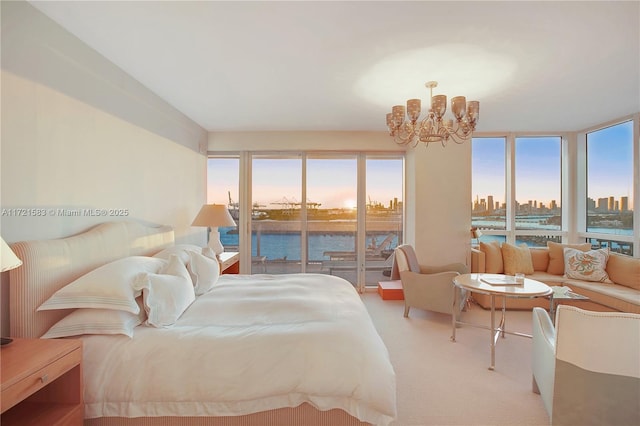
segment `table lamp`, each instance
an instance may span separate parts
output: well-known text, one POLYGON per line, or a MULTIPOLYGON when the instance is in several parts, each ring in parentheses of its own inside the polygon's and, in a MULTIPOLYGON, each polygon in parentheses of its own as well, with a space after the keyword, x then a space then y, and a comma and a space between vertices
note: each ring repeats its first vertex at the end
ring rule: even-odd
MULTIPOLYGON (((0 263, 0 272, 4 272, 18 267, 22 265, 22 261, 18 258, 5 241, 0 237, 1 242, 0 263)), ((11 342, 13 340, 9 338, 2 337, 0 341, 0 345, 5 345, 11 342)))
POLYGON ((192 226, 205 226, 211 229, 209 236, 208 245, 215 253, 216 255, 220 255, 225 250, 220 240, 220 235, 218 231, 218 227, 224 227, 237 226, 226 206, 221 204, 204 204, 192 224, 192 226))
POLYGON ((471 238, 476 240, 476 244, 480 245, 479 244, 480 242, 480 238, 483 234, 478 228, 474 227, 473 227, 471 229, 471 238))

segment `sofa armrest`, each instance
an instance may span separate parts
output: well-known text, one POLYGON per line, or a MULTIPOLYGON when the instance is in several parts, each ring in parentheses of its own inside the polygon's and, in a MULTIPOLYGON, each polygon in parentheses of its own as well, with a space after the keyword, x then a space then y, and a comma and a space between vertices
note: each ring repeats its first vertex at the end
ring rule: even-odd
POLYGON ((478 249, 475 248, 471 248, 471 273, 482 273, 486 272, 486 254, 478 249))

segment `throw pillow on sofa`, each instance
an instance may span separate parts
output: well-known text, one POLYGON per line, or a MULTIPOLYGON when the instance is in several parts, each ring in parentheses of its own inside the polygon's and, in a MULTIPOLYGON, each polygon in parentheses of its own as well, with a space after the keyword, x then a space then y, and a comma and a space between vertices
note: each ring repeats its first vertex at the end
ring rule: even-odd
POLYGON ((583 251, 589 251, 591 247, 590 243, 576 244, 563 244, 551 242, 547 242, 547 246, 549 250, 549 263, 547 269, 547 273, 557 275, 562 275, 565 273, 564 248, 574 248, 583 251))
POLYGON ((522 243, 519 247, 505 242, 502 246, 502 253, 504 265, 504 272, 508 275, 513 275, 517 273, 533 274, 534 270, 531 255, 528 246, 522 243))
POLYGON ((608 281, 608 275, 606 271, 607 261, 609 257, 609 253, 608 249, 600 249, 584 252, 580 250, 572 248, 564 248, 565 268, 565 277, 587 281, 600 282, 608 281))
POLYGON ((479 250, 485 253, 485 272, 487 273, 500 274, 504 273, 503 258, 499 241, 493 241, 488 243, 482 242, 479 243, 479 250))
POLYGON ((607 264, 607 272, 611 281, 624 286, 640 290, 640 258, 635 258, 625 255, 613 252, 611 252, 607 264))

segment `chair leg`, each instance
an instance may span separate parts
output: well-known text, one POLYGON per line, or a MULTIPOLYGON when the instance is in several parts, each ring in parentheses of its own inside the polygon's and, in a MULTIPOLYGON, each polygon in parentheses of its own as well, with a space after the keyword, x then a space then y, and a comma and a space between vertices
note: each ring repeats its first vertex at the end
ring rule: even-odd
POLYGON ((409 313, 410 308, 409 306, 405 304, 404 317, 407 318, 409 313))

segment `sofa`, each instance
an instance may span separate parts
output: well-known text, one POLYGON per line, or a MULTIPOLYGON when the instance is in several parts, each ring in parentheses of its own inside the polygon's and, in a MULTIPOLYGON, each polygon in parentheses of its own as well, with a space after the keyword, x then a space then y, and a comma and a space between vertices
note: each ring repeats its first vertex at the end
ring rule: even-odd
MULTIPOLYGON (((471 273, 491 273, 511 275, 522 271, 527 278, 531 278, 551 286, 569 287, 573 292, 588 297, 589 301, 579 300, 563 299, 561 303, 577 306, 584 309, 598 311, 617 311, 635 313, 640 313, 640 259, 612 252, 607 249, 592 250, 590 244, 564 244, 548 242, 547 247, 528 248, 524 245, 516 246, 506 243, 500 244, 496 241, 488 243, 480 242, 478 246, 471 249, 471 273), (577 274, 581 279, 576 278, 575 270, 565 271, 566 267, 574 268, 571 255, 577 255, 579 260, 581 255, 605 255, 600 272, 603 276, 596 277, 577 274)), ((531 309, 535 307, 550 308, 550 301, 545 298, 521 299, 508 297, 505 301, 507 309, 531 309)), ((484 308, 490 308, 490 296, 473 292, 472 299, 484 308)), ((502 307, 502 301, 499 297, 495 306, 502 307)))

